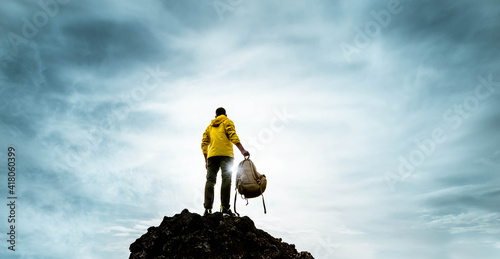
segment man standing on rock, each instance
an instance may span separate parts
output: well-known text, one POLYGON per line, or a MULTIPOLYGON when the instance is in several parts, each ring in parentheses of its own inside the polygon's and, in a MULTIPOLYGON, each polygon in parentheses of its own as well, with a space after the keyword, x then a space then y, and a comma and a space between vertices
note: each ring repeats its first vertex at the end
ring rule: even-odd
POLYGON ((204 132, 201 146, 205 160, 205 166, 207 170, 205 190, 205 197, 204 204, 205 210, 204 215, 210 214, 212 209, 214 196, 214 187, 216 183, 217 174, 220 167, 222 174, 221 199, 221 212, 225 214, 233 215, 230 209, 230 199, 232 168, 234 159, 233 144, 237 146, 243 156, 250 156, 249 152, 243 147, 236 133, 234 124, 231 120, 227 118, 226 112, 224 108, 220 107, 216 109, 216 115, 204 132))

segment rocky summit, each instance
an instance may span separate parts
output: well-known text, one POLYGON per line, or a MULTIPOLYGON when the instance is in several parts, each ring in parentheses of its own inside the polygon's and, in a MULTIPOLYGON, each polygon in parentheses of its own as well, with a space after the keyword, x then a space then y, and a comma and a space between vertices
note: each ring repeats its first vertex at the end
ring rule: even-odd
POLYGON ((264 231, 256 228, 253 221, 248 216, 240 217, 224 216, 219 212, 206 216, 202 216, 184 209, 181 213, 170 217, 165 217, 159 227, 150 227, 147 232, 130 245, 130 259, 158 258, 313 258, 309 252, 298 252, 293 244, 287 244, 279 238, 275 238, 264 231))

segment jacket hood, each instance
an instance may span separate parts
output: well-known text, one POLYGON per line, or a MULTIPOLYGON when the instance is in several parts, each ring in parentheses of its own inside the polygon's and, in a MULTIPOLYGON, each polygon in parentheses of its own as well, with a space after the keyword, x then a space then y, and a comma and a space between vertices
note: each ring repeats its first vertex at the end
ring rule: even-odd
POLYGON ((211 125, 212 126, 217 127, 223 122, 227 119, 226 115, 219 115, 217 118, 212 120, 211 125))

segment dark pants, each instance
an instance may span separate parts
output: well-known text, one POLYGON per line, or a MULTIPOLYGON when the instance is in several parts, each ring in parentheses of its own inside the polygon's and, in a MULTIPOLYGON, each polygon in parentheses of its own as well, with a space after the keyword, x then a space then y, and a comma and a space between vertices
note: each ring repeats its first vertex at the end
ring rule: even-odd
POLYGON ((207 163, 207 170, 205 190, 205 198, 204 205, 205 209, 212 209, 214 197, 214 187, 216 183, 216 179, 219 168, 221 168, 222 174, 221 199, 221 205, 225 208, 230 209, 230 198, 232 169, 233 163, 234 158, 226 156, 216 156, 208 158, 207 163))

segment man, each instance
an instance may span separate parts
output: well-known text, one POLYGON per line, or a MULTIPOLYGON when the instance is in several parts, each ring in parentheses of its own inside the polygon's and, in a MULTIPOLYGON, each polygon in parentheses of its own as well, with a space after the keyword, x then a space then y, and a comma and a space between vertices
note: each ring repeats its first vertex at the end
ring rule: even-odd
POLYGON ((205 198, 204 205, 205 209, 204 216, 210 214, 212 209, 214 196, 214 187, 216 183, 216 178, 220 167, 222 174, 221 199, 221 213, 226 214, 233 215, 230 209, 230 203, 231 179, 232 173, 231 169, 234 161, 233 144, 237 146, 243 156, 250 156, 249 152, 243 147, 236 133, 234 124, 231 120, 227 118, 226 111, 221 107, 216 109, 216 115, 214 119, 204 132, 201 146, 205 160, 205 166, 207 170, 205 190, 205 198))

